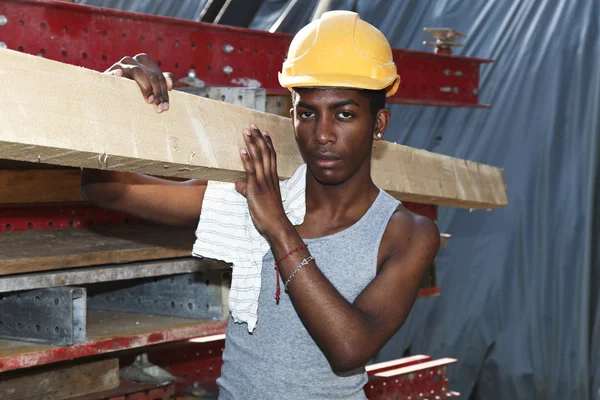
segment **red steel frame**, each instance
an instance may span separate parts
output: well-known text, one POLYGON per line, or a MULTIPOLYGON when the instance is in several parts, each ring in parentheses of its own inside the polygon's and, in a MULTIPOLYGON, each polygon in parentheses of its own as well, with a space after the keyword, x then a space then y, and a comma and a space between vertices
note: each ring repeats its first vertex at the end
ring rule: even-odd
MULTIPOLYGON (((7 23, 0 27, 0 39, 8 48, 100 71, 105 70, 123 56, 146 52, 166 71, 173 72, 177 78, 185 77, 191 68, 209 86, 241 86, 249 82, 259 83, 269 94, 288 93, 278 85, 277 75, 292 37, 287 34, 273 33, 99 8, 47 0, 3 0, 0 4, 0 15, 6 17, 7 23), (224 72, 227 66, 231 68, 231 73, 224 72)), ((396 103, 454 107, 488 107, 478 103, 480 65, 492 60, 394 48, 394 59, 402 79, 400 91, 388 101, 396 103)))
POLYGON ((0 372, 49 364, 62 361, 132 349, 141 348, 158 344, 187 340, 197 337, 224 334, 227 322, 221 321, 218 322, 200 322, 196 325, 191 325, 175 328, 169 328, 147 333, 106 338, 66 347, 38 346, 31 351, 16 355, 0 357, 0 372))
MULTIPOLYGON (((7 23, 0 27, 0 39, 8 48, 96 70, 104 70, 123 56, 144 52, 150 54, 163 70, 174 72, 176 78, 185 77, 191 68, 209 86, 242 86, 256 83, 270 94, 287 94, 277 82, 277 75, 292 36, 125 12, 44 0, 3 0, 0 4, 0 15, 6 17, 7 23)), ((174 329, 142 335, 114 338, 63 348, 51 348, 18 356, 0 359, 0 371, 51 363, 81 357, 165 343, 149 354, 156 364, 166 364, 172 373, 200 383, 212 390, 220 369, 222 341, 203 343, 186 342, 166 344, 199 336, 222 334, 226 323, 211 323, 207 325, 174 329), (158 351, 169 345, 170 352, 158 351)), ((401 88, 395 96, 388 100, 392 103, 452 107, 489 107, 478 103, 480 65, 491 60, 400 49, 394 49, 394 58, 402 79, 401 88)), ((124 223, 138 223, 135 219, 87 205, 75 204, 0 208, 0 231, 85 227, 92 225, 116 225, 124 223)), ((402 377, 391 381, 372 375, 367 391, 370 398, 382 398, 420 392, 427 395, 432 386, 430 381, 402 377)), ((437 220, 437 206, 412 203, 404 203, 411 211, 437 220)), ((435 390, 447 390, 447 381, 435 380, 435 390)), ((439 294, 439 288, 421 290, 420 296, 439 294)), ((433 368, 424 370, 420 376, 440 374, 433 368)), ((116 394, 110 398, 123 398, 116 394)))
MULTIPOLYGON (((0 232, 71 228, 84 228, 94 226, 115 226, 123 224, 135 224, 141 221, 137 219, 117 212, 102 209, 86 203, 81 204, 54 204, 27 206, 0 206, 0 232)), ((404 202, 404 206, 417 214, 428 217, 433 220, 437 220, 437 206, 414 203, 404 202)))
MULTIPOLYGON (((430 399, 454 397, 458 395, 450 391, 447 380, 445 376, 449 365, 454 363, 458 360, 448 358, 433 360, 427 356, 412 356, 390 362, 370 365, 366 368, 370 380, 365 387, 365 392, 370 400, 397 399, 409 399, 412 393, 415 399, 430 399)), ((224 345, 224 335, 216 335, 211 337, 201 338, 179 343, 165 344, 148 349, 148 360, 152 363, 165 369, 173 375, 182 379, 174 384, 180 391, 194 387, 210 392, 217 390, 216 380, 220 375, 224 345)), ((133 361, 135 354, 121 358, 121 362, 124 366, 133 361)))
POLYGON ((448 380, 445 376, 449 364, 455 363, 457 359, 450 359, 449 358, 431 361, 420 361, 381 374, 377 373, 371 375, 368 383, 365 387, 365 393, 370 400, 385 400, 389 399, 410 400, 429 400, 456 397, 460 394, 450 390, 448 380))

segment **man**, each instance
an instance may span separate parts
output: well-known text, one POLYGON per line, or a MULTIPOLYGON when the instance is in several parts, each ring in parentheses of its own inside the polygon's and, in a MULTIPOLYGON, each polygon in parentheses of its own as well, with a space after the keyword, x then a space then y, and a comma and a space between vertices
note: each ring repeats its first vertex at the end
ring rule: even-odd
MULTIPOLYGON (((275 149, 269 135, 253 125, 242 132, 247 147, 240 150, 240 158, 246 172, 246 179, 235 184, 236 190, 245 197, 256 229, 267 239, 271 250, 264 256, 257 330, 250 333, 240 324, 229 322, 221 376, 219 380, 220 398, 269 399, 364 399, 363 387, 367 380, 364 367, 403 324, 415 300, 422 276, 433 260, 439 246, 439 233, 433 221, 409 212, 390 196, 376 187, 370 175, 370 161, 373 141, 381 140, 390 122, 390 111, 385 108, 385 97, 394 94, 399 82, 389 44, 380 32, 351 12, 330 12, 301 30, 293 40, 279 81, 292 91, 293 105, 291 113, 297 143, 306 165, 306 213, 302 224, 294 226, 284 211, 279 186, 275 149), (273 299, 273 294, 280 283, 285 289, 277 303, 273 299), (273 265, 277 265, 281 281, 273 282, 273 265)), ((85 170, 82 174, 82 193, 85 198, 99 205, 163 224, 194 225, 198 223, 207 184, 202 181, 172 182, 135 174, 85 170)), ((144 97, 159 113, 168 110, 168 90, 173 84, 145 54, 125 59, 111 67, 109 73, 134 79, 141 87, 144 97)))

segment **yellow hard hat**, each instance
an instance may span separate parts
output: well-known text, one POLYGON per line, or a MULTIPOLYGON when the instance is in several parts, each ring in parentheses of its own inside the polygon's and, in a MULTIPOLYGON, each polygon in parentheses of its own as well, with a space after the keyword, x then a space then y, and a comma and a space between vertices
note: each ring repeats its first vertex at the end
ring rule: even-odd
POLYGON ((378 90, 385 89, 388 97, 395 93, 400 83, 389 42, 379 30, 370 24, 361 20, 358 14, 350 11, 331 11, 323 14, 321 18, 308 24, 297 33, 290 45, 287 58, 278 77, 281 85, 291 90, 295 87, 339 87, 378 90))

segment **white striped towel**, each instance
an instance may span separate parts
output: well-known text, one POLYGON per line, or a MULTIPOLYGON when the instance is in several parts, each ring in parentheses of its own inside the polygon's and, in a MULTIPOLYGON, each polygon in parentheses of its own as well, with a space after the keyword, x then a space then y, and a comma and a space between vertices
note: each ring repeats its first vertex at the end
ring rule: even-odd
MULTIPOLYGON (((231 288, 229 298, 229 308, 235 323, 247 323, 250 333, 255 329, 257 322, 258 299, 260 292, 263 257, 269 250, 269 243, 256 229, 250 215, 247 200, 235 190, 234 184, 210 181, 205 192, 192 256, 222 260, 233 264, 231 288)), ((306 211, 306 165, 302 164, 290 179, 280 182, 280 188, 284 210, 293 225, 299 225, 303 222, 306 211)))

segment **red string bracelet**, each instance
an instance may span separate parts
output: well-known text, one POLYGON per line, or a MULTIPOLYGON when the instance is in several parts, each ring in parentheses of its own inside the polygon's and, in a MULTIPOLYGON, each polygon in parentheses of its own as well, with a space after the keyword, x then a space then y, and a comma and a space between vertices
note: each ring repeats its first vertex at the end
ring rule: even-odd
POLYGON ((280 289, 280 283, 279 264, 289 256, 299 251, 308 247, 308 243, 303 245, 291 251, 285 255, 278 261, 275 262, 276 278, 276 293, 275 295, 276 303, 279 304, 281 290, 280 289))

